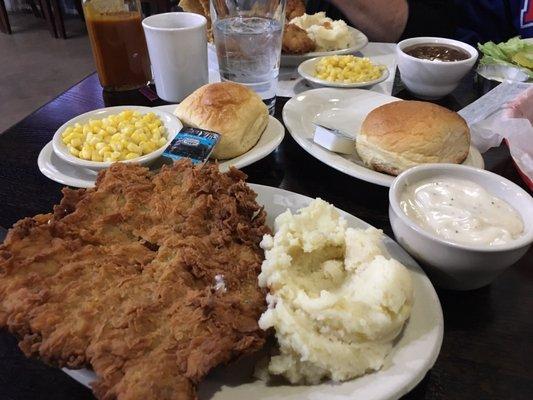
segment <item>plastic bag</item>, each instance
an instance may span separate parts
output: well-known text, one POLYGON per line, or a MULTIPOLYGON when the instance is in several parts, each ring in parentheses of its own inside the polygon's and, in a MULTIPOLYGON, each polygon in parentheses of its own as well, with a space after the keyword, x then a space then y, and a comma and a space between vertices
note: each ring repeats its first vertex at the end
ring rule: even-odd
POLYGON ((493 147, 499 146, 504 138, 509 146, 511 155, 529 189, 533 191, 533 85, 515 82, 505 82, 463 109, 459 113, 467 122, 470 128, 472 143, 482 153, 493 147))

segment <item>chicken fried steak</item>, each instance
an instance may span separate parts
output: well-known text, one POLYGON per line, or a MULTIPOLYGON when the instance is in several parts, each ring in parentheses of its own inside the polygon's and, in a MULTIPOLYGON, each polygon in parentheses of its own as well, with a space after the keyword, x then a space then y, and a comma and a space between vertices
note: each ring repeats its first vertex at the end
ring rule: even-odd
POLYGON ((257 278, 264 255, 258 244, 268 230, 265 224, 265 212, 255 201, 255 193, 244 183, 245 175, 234 169, 222 175, 214 164, 195 169, 188 161, 181 161, 154 174, 146 168, 135 165, 116 164, 100 174, 95 189, 63 190, 64 197, 53 213, 24 219, 14 225, 0 249, 0 325, 20 337, 20 347, 27 356, 35 356, 53 365, 72 368, 92 367, 98 377, 92 388, 99 399, 141 400, 194 399, 197 384, 213 367, 261 348, 265 336, 256 322, 265 308, 265 293, 258 287, 257 278))

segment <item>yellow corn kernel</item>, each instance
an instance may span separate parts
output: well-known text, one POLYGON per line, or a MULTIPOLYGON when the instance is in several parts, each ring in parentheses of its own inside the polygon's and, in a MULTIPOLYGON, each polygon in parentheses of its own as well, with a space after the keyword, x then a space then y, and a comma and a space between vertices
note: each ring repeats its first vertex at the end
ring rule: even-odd
POLYGON ((107 153, 111 154, 112 152, 112 148, 109 146, 107 145, 101 148, 102 149, 97 150, 99 154, 103 156, 107 153))
POLYGON ((88 160, 91 159, 91 152, 88 148, 84 147, 79 153, 79 156, 80 158, 88 160))
POLYGON ((130 160, 135 158, 140 157, 140 155, 139 153, 131 152, 129 153, 127 153, 124 158, 126 160, 130 160))
POLYGON ((120 132, 128 136, 132 134, 135 128, 129 125, 128 125, 122 128, 121 128, 120 132))
POLYGON ((103 157, 98 154, 93 152, 91 156, 91 161, 103 161, 103 157))
POLYGON ((160 134, 159 129, 157 129, 151 132, 153 133, 151 135, 152 139, 158 141, 161 137, 161 132, 160 134))
POLYGON ((110 144, 110 147, 115 151, 119 152, 123 150, 124 146, 122 142, 121 141, 119 142, 115 142, 110 144))
POLYGON ((99 151, 105 147, 107 147, 106 143, 100 141, 95 144, 95 148, 98 152, 99 151))
POLYGON ((133 153, 141 153, 142 150, 140 148, 137 144, 133 143, 129 142, 126 147, 127 149, 128 150, 133 153))
POLYGON ((75 148, 71 146, 66 147, 68 148, 69 152, 73 155, 77 157, 79 156, 79 150, 78 150, 75 148))
POLYGON ((89 120, 89 126, 93 128, 98 128, 102 126, 102 121, 100 120, 89 120))
POLYGON ((137 144, 141 141, 140 135, 141 137, 142 132, 138 129, 131 134, 131 137, 130 137, 133 142, 137 144))
POLYGON ((90 139, 86 140, 86 144, 87 143, 91 145, 94 146, 102 140, 96 136, 92 136, 90 139))
POLYGON ((70 126, 68 127, 62 132, 61 136, 64 138, 69 135, 73 132, 73 128, 74 127, 70 126))
POLYGON ((143 141, 139 143, 139 147, 141 148, 143 154, 148 154, 152 152, 156 149, 156 145, 150 142, 144 141, 143 141))
POLYGON ((70 140, 70 145, 77 148, 82 146, 83 142, 82 142, 81 138, 77 137, 75 137, 70 140))

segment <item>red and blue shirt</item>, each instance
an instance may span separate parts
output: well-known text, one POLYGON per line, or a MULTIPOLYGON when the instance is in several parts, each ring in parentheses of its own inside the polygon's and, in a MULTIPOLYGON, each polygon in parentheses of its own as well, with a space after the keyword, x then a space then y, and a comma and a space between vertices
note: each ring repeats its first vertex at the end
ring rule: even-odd
POLYGON ((533 0, 455 0, 454 9, 456 13, 455 20, 455 32, 454 36, 459 40, 473 44, 479 42, 483 43, 490 40, 497 43, 508 40, 510 38, 519 35, 523 38, 528 38, 533 37, 533 0))

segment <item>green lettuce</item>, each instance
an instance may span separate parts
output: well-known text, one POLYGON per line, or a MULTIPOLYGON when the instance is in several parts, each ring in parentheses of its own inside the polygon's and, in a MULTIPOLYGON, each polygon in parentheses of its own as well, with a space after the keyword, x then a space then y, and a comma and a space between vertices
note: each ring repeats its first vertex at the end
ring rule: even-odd
POLYGON ((505 42, 497 44, 491 41, 484 44, 478 44, 478 48, 483 55, 480 61, 481 65, 497 64, 523 68, 522 69, 533 79, 533 44, 527 42, 519 37, 514 37, 505 42))

